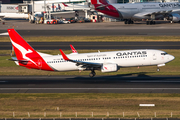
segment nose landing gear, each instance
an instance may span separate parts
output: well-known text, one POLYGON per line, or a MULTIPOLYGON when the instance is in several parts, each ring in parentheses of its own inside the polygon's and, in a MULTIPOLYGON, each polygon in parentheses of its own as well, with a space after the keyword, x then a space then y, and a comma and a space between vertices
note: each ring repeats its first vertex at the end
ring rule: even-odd
POLYGON ((161 71, 159 70, 161 69, 157 68, 157 72, 161 71))

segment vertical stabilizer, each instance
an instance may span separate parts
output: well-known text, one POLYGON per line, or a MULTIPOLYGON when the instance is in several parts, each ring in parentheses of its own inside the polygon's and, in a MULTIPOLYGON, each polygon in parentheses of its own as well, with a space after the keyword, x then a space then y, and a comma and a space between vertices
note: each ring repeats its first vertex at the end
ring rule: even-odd
POLYGON ((47 64, 42 57, 42 56, 39 55, 25 40, 13 29, 8 29, 9 36, 13 47, 17 58, 17 62, 18 60, 20 64, 18 65, 24 66, 30 68, 40 69, 47 70, 52 70, 47 64), (25 61, 27 62, 24 62, 25 61))
POLYGON ((16 56, 18 60, 28 60, 32 62, 34 61, 30 60, 30 58, 35 58, 39 57, 39 55, 26 41, 13 29, 8 29, 9 36, 15 52, 16 56))

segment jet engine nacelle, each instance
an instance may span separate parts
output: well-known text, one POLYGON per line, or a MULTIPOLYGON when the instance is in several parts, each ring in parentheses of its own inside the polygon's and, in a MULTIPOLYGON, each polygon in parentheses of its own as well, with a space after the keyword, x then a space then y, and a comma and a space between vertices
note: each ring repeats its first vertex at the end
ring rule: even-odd
POLYGON ((167 17, 167 20, 170 20, 174 22, 179 22, 180 20, 180 15, 176 13, 174 13, 170 15, 167 17))
POLYGON ((119 69, 118 68, 117 64, 113 63, 109 64, 103 64, 101 68, 101 72, 115 72, 119 69))

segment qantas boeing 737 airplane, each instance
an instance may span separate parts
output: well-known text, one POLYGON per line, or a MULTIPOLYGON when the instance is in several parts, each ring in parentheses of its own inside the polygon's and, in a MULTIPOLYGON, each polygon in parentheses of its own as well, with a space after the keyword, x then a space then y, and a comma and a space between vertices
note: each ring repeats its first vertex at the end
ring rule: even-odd
POLYGON ((78 53, 72 45, 71 46, 73 53, 68 55, 66 55, 60 48, 61 55, 51 55, 38 52, 33 49, 14 29, 8 29, 9 36, 16 55, 16 59, 14 56, 11 60, 15 61, 16 64, 23 67, 50 71, 66 71, 85 70, 89 70, 92 72, 88 75, 93 78, 95 75, 95 70, 101 70, 101 72, 115 72, 119 70, 120 68, 125 67, 146 66, 157 66, 157 70, 159 71, 159 67, 161 66, 165 66, 165 63, 172 61, 175 57, 163 51, 159 50, 147 49, 143 49, 120 51, 103 52, 89 53, 78 53))

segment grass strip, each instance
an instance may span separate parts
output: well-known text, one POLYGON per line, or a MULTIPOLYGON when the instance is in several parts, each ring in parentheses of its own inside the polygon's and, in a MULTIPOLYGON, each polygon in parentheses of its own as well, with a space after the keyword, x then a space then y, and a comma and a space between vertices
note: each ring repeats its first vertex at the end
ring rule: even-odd
MULTIPOLYGON (((37 36, 39 37, 31 36, 24 36, 26 37, 22 37, 28 42, 133 42, 131 41, 140 42, 165 42, 163 41, 169 42, 167 41, 171 42, 180 41, 180 36, 37 36)), ((10 42, 10 40, 8 36, 6 37, 0 37, 0 42, 10 42)))
MULTIPOLYGON (((155 66, 150 66, 137 68, 137 67, 126 68, 122 68, 117 72, 107 73, 103 73, 99 71, 96 71, 97 75, 180 75, 180 57, 179 50, 162 50, 174 56, 175 56, 175 60, 172 61, 166 64, 166 66, 159 68, 162 70, 159 72, 156 71, 157 67, 155 66)), ((78 71, 60 72, 54 72, 31 69, 28 69, 24 67, 18 66, 14 63, 14 62, 6 60, 11 58, 11 56, 0 56, 0 75, 5 75, 9 76, 10 75, 76 75, 80 76, 85 75, 89 75, 89 72, 91 71, 84 71, 80 72, 78 71)), ((41 52, 55 55, 59 54, 59 50, 39 50, 39 52, 41 52)), ((78 52, 80 53, 91 52, 98 52, 95 50, 79 50, 78 52)), ((10 54, 10 50, 2 50, 1 52, 0 50, 0 54, 10 54)), ((71 51, 69 50, 67 51, 63 51, 67 54, 71 53, 71 51)), ((108 51, 106 50, 100 50, 103 51, 108 51)))
POLYGON ((125 118, 138 118, 138 114, 140 115, 139 118, 147 118, 154 117, 156 111, 156 118, 161 118, 170 117, 172 111, 174 117, 180 117, 180 94, 158 94, 154 93, 128 94, 106 93, 107 94, 101 93, 69 93, 71 94, 63 93, 59 94, 59 93, 50 94, 46 93, 38 94, 19 93, 15 94, 0 94, 0 118, 8 117, 12 117, 14 111, 15 118, 21 118, 19 117, 28 118, 28 112, 31 118, 43 117, 46 118, 55 117, 59 118, 60 116, 66 118, 72 117, 76 118, 76 111, 77 113, 77 117, 83 118, 84 117, 98 117, 96 118, 103 117, 123 117, 123 111, 125 118), (155 107, 140 107, 139 104, 155 104, 155 107))

